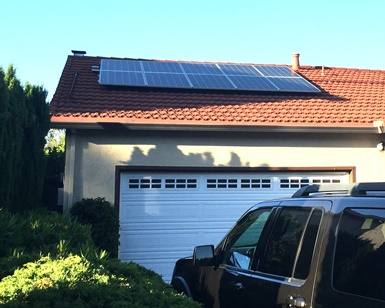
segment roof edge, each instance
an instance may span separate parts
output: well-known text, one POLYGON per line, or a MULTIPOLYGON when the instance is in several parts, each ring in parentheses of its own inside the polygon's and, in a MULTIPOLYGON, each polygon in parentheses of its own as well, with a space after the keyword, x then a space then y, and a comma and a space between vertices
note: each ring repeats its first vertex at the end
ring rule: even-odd
POLYGON ((304 126, 252 125, 210 125, 188 124, 154 124, 132 123, 104 122, 85 122, 81 123, 77 122, 51 122, 51 128, 68 129, 122 129, 136 131, 154 130, 181 131, 209 131, 256 132, 270 132, 293 133, 326 133, 375 134, 379 134, 378 128, 374 127, 344 127, 304 126))

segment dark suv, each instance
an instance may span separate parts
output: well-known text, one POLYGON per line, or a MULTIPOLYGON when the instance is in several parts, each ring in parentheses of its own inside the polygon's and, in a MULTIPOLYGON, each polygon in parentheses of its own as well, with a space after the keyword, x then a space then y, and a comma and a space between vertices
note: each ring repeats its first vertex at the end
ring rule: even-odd
POLYGON ((208 307, 374 307, 385 307, 385 183, 355 183, 348 184, 313 185, 301 188, 290 198, 263 202, 253 207, 242 216, 215 249, 212 245, 195 247, 193 257, 181 259, 176 262, 171 284, 178 292, 182 292, 208 307))

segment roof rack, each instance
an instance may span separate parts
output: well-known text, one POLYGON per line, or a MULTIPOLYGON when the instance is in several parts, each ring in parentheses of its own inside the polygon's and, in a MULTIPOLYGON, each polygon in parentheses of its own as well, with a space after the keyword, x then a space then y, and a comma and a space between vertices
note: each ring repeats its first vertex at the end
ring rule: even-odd
POLYGON ((307 197, 313 194, 321 195, 340 194, 346 194, 352 196, 384 195, 385 197, 385 182, 368 182, 366 183, 356 183, 336 184, 332 184, 312 185, 303 187, 296 191, 292 196, 293 198, 300 197, 307 197))

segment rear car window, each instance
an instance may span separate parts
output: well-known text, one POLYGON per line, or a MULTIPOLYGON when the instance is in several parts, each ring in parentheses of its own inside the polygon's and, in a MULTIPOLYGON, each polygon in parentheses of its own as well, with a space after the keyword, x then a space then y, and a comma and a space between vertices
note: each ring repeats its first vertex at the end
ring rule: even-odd
POLYGON ((333 286, 337 290, 376 299, 385 300, 385 281, 384 277, 385 269, 385 209, 346 209, 342 214, 338 228, 334 262, 333 279, 333 286))

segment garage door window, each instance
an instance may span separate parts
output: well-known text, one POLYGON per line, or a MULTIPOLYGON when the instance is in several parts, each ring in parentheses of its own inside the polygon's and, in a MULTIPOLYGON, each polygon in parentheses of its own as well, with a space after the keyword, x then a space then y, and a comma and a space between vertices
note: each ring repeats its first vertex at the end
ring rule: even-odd
POLYGON ((157 189, 161 188, 162 179, 143 178, 141 179, 129 179, 128 184, 129 189, 157 189))
POLYGON ((280 181, 280 188, 287 189, 296 189, 313 184, 322 184, 337 183, 341 183, 341 179, 329 178, 324 178, 320 179, 314 178, 281 178, 280 181))
POLYGON ((176 188, 180 189, 193 188, 197 188, 197 180, 195 179, 187 179, 179 178, 181 179, 176 179, 172 178, 174 179, 166 179, 165 182, 165 188, 168 189, 172 189, 176 188))
POLYGON ((239 188, 244 189, 271 189, 271 179, 267 178, 243 178, 239 179, 229 178, 211 178, 207 180, 207 188, 212 189, 222 189, 226 188, 235 189, 239 188))

